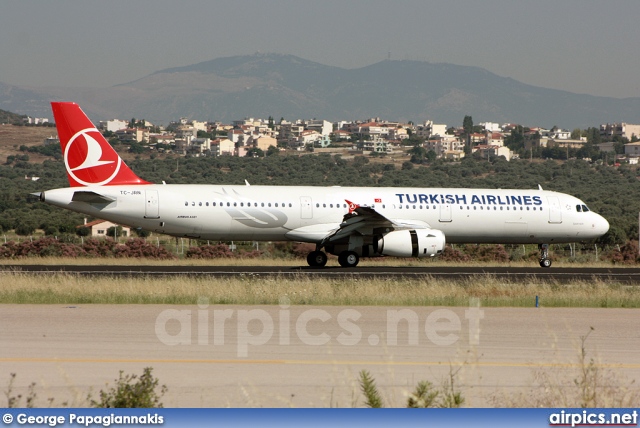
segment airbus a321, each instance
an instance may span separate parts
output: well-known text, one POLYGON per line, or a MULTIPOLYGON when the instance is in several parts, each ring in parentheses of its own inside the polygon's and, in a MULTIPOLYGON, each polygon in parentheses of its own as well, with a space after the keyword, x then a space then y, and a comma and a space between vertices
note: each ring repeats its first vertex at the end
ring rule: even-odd
POLYGON ((590 210, 583 201, 571 195, 539 189, 389 188, 228 185, 152 184, 138 177, 118 155, 77 104, 68 102, 53 102, 52 107, 70 187, 43 191, 39 195, 42 202, 116 223, 172 236, 219 241, 295 241, 315 244, 315 250, 308 253, 307 262, 311 267, 323 267, 327 262, 327 253, 337 255, 339 264, 344 267, 356 267, 361 257, 387 256, 402 257, 431 257, 442 253, 447 243, 538 244, 540 251, 540 266, 551 267, 548 244, 577 242, 597 238, 608 232, 609 224, 603 217, 590 210))

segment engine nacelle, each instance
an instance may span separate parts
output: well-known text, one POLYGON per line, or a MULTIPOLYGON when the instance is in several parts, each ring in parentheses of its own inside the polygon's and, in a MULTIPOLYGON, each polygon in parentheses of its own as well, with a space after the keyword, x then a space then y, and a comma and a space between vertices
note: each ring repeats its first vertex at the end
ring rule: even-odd
POLYGON ((421 257, 434 256, 439 254, 445 249, 445 237, 443 232, 439 230, 427 229, 420 229, 416 230, 405 230, 393 231, 381 237, 377 241, 377 253, 384 255, 398 257, 421 257))

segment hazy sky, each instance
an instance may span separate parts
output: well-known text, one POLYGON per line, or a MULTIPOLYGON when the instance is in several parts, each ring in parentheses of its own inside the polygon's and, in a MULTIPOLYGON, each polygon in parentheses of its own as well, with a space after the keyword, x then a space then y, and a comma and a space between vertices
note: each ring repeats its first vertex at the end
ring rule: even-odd
POLYGON ((201 0, 122 0, 99 1, 56 0, 52 1, 2 1, 0 17, 0 82, 17 85, 46 86, 90 86, 105 87, 134 80, 161 69, 192 64, 220 57, 267 52, 291 54, 320 63, 348 68, 365 66, 387 58, 420 60, 476 66, 533 85, 595 95, 622 97, 640 96, 640 24, 640 0, 599 1, 583 0, 441 0, 350 1, 346 0, 201 0))

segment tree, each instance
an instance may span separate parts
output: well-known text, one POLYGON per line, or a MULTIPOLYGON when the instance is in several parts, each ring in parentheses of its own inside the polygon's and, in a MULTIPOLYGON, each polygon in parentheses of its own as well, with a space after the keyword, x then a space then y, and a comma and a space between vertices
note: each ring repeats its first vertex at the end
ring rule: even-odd
POLYGON ((463 127, 464 133, 466 137, 465 145, 464 149, 465 155, 469 155, 471 152, 471 134, 473 131, 473 121, 471 116, 466 115, 463 120, 463 127))
POLYGON ((466 115, 463 120, 463 126, 464 132, 466 135, 470 135, 473 131, 473 121, 472 116, 466 115))
POLYGON ((602 143, 601 139, 600 132, 599 128, 592 127, 587 129, 587 142, 590 144, 596 145, 602 143))
POLYGON ((264 151, 256 147, 254 147, 247 150, 246 157, 264 157, 265 155, 264 151))
POLYGON ((137 236, 141 238, 146 238, 150 236, 151 234, 151 232, 147 230, 141 228, 137 228, 133 230, 137 236))
POLYGON ((268 147, 266 154, 266 156, 278 155, 280 150, 272 145, 268 147))
POLYGON ((89 227, 83 226, 76 229, 76 234, 81 237, 86 237, 90 235, 91 234, 91 230, 89 227))
POLYGON ((36 225, 32 222, 34 221, 26 220, 21 220, 18 224, 15 229, 15 233, 18 235, 25 236, 31 235, 36 229, 36 225))
POLYGON ((582 135, 582 131, 578 128, 576 128, 572 131, 571 135, 571 139, 575 140, 579 140, 580 139, 582 135))
POLYGON ((507 147, 513 151, 517 151, 524 148, 525 146, 524 128, 520 125, 516 125, 512 130, 509 136, 506 137, 504 143, 507 147))
POLYGON ((122 226, 117 225, 119 226, 113 226, 107 229, 106 234, 107 236, 112 237, 117 239, 118 238, 123 236, 122 226))

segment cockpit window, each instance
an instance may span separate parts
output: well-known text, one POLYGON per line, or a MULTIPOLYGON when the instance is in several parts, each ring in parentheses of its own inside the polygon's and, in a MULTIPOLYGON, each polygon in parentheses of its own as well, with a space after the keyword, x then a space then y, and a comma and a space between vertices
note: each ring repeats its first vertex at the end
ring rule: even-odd
POLYGON ((582 211, 584 212, 588 212, 590 211, 588 207, 586 205, 582 205, 582 211))
POLYGON ((577 205, 576 208, 577 212, 582 212, 582 208, 581 205, 577 205))
POLYGON ((588 212, 590 211, 588 207, 586 205, 582 204, 577 204, 576 207, 577 212, 588 212))

